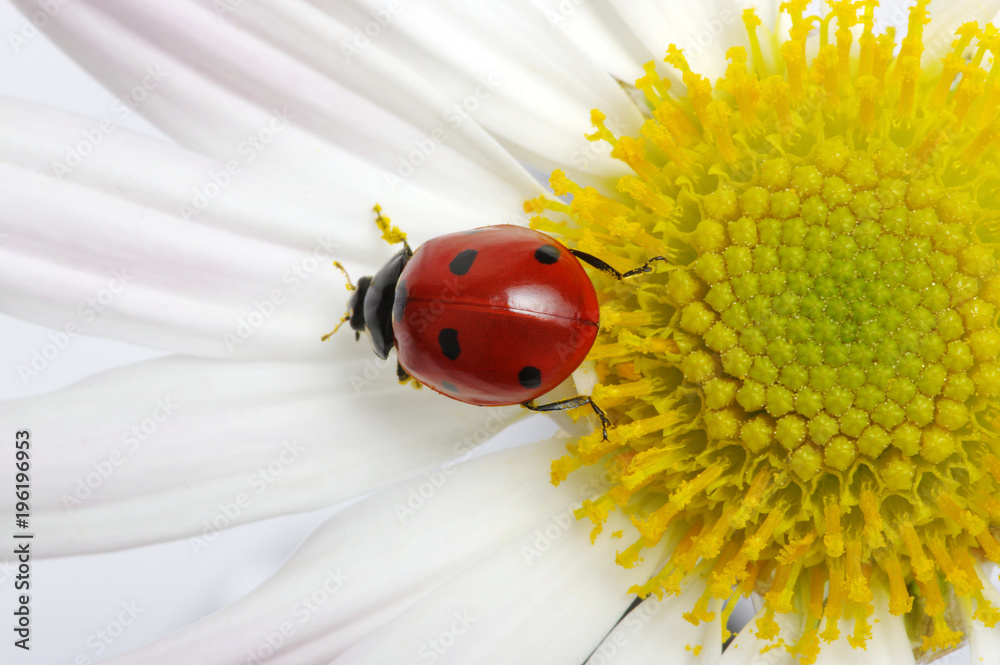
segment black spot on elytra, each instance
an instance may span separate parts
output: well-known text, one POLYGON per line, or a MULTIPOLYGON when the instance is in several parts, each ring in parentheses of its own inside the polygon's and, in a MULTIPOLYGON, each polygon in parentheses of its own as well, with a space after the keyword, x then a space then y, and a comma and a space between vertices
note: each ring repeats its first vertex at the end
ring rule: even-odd
POLYGON ((458 340, 458 334, 457 330, 450 328, 443 328, 438 335, 438 341, 443 354, 451 360, 457 359, 461 352, 458 340))
POLYGON ((459 393, 459 391, 454 385, 444 380, 441 384, 442 388, 450 392, 455 393, 459 393))
POLYGON ((393 320, 398 321, 402 321, 408 298, 408 292, 405 281, 401 281, 397 286, 394 297, 393 309, 392 310, 393 320))
POLYGON ((476 258, 479 250, 467 249, 458 253, 449 264, 449 268, 452 273, 459 276, 464 275, 468 272, 476 258))
POLYGON ((525 366, 520 371, 518 375, 519 382, 525 389, 533 389, 538 388, 541 384, 541 374, 538 368, 531 366, 525 366))
POLYGON ((539 262, 547 265, 555 263, 561 254, 558 248, 552 245, 544 245, 536 249, 534 255, 535 259, 539 262))

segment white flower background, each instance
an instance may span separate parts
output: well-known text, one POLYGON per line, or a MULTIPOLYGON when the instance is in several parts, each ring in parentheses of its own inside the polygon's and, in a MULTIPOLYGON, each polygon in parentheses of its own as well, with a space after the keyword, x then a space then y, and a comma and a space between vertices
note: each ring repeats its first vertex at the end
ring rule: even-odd
MULTIPOLYGON (((32 563, 32 596, 33 630, 30 654, 14 647, 10 624, 16 596, 8 525, 3 525, 3 566, 0 570, 0 609, 4 638, 0 644, 0 662, 15 664, 83 663, 125 652, 144 645, 233 602, 269 577, 309 533, 339 508, 335 508, 259 522, 220 532, 213 544, 196 555, 188 539, 81 557, 35 559, 32 563), (139 616, 114 639, 108 633, 123 610, 122 602, 142 610, 139 616)), ((107 117, 116 98, 40 33, 16 52, 8 44, 9 33, 20 34, 26 19, 10 2, 0 2, 0 93, 95 118, 107 117)), ((43 371, 26 382, 17 374, 16 366, 30 362, 32 351, 48 343, 51 329, 0 314, 0 400, 48 393, 108 369, 166 355, 161 351, 85 335, 77 336, 43 371)), ((117 123, 121 127, 160 138, 167 138, 135 112, 117 123)), ((4 479, 3 490, 10 488, 10 480, 4 479)))
MULTIPOLYGON (((321 510, 269 519, 216 532, 209 547, 194 546, 189 538, 119 551, 82 556, 33 559, 31 577, 32 647, 28 654, 12 645, 14 637, 0 641, 0 662, 17 664, 84 663, 99 661, 148 644, 213 612, 226 607, 269 578, 309 534, 343 507, 336 505, 321 510), (141 610, 139 616, 120 630, 118 620, 126 605, 141 610)), ((0 95, 26 100, 96 119, 112 116, 116 98, 40 32, 12 48, 9 35, 24 35, 26 18, 10 1, 0 0, 0 95)), ((52 329, 0 314, 0 401, 49 393, 109 369, 168 355, 162 351, 83 334, 75 337, 42 371, 25 381, 16 368, 30 364, 33 353, 51 342, 52 329)), ((0 622, 6 638, 18 593, 14 588, 16 563, 10 558, 11 529, 5 524, 0 530, 4 544, 0 558, 0 615, 9 618, 0 622)), ((496 436, 475 454, 549 436, 556 427, 544 416, 530 416, 496 436)), ((122 119, 115 117, 115 127, 170 140, 136 112, 122 119)), ((346 302, 347 292, 340 287, 341 277, 328 262, 320 267, 337 286, 330 294, 331 316, 346 302)), ((359 356, 370 354, 364 338, 357 344, 359 356)), ((11 480, 4 477, 2 487, 12 489, 11 480)), ((385 245, 386 259, 395 250, 385 245)), ((317 342, 323 329, 314 332, 317 342)))
MULTIPOLYGON (((85 663, 140 647, 232 603, 269 577, 309 533, 340 508, 335 507, 267 520, 220 532, 211 545, 197 552, 188 539, 94 555, 34 560, 32 570, 33 650, 28 654, 14 648, 7 624, 11 624, 15 593, 8 552, 9 525, 0 526, 0 546, 5 564, 0 573, 0 663, 85 663), (122 612, 123 603, 143 608, 139 617, 113 638, 98 637, 122 612)), ((107 117, 116 98, 50 43, 42 33, 15 49, 8 44, 8 34, 21 34, 25 20, 10 1, 0 1, 0 94, 32 101, 93 118, 107 117)), ((50 329, 0 314, 0 400, 43 394, 111 368, 166 354, 146 348, 84 335, 76 338, 36 376, 25 382, 16 367, 30 362, 32 353, 50 341, 50 329)), ((522 441, 536 441, 552 434, 555 425, 542 416, 526 417, 487 445, 480 453, 522 441)), ((159 138, 166 137, 135 113, 117 122, 118 126, 159 138)), ((338 287, 330 292, 330 307, 339 308, 347 293, 338 287)), ((942 663, 968 663, 968 649, 945 658, 942 663)), ((340 284, 340 275, 324 263, 329 283, 340 284)), ((11 454, 12 443, 0 440, 0 454, 11 454)), ((11 501, 5 478, 0 501, 11 501)), ((405 229, 408 221, 398 214, 393 220, 405 229)), ((368 354, 368 346, 362 340, 357 353, 368 354)), ((372 436, 378 436, 378 423, 373 423, 372 436)), ((35 447, 46 443, 36 439, 35 447)))

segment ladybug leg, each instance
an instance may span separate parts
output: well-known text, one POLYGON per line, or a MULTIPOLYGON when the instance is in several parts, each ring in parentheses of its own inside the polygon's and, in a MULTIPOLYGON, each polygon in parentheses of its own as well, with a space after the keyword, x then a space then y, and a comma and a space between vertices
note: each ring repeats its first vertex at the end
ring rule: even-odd
POLYGON ((404 383, 408 381, 412 378, 397 360, 397 378, 400 383, 404 383))
POLYGON ((412 251, 407 242, 406 234, 392 224, 390 218, 382 214, 382 210, 381 205, 377 204, 372 208, 376 215, 376 224, 382 232, 384 240, 390 244, 403 243, 407 256, 412 256, 412 251))
POLYGON ((667 259, 662 256, 653 257, 640 267, 628 271, 623 274, 599 258, 575 249, 569 249, 569 251, 580 260, 601 271, 619 280, 635 276, 639 274, 651 272, 653 269, 651 265, 654 261, 666 261, 667 259))
POLYGON ((588 405, 592 408, 601 421, 603 440, 608 440, 607 430, 611 423, 603 410, 594 402, 590 396, 578 396, 576 397, 562 400, 546 404, 538 405, 534 404, 534 400, 530 400, 521 404, 523 407, 535 412, 549 412, 567 410, 583 406, 588 405))

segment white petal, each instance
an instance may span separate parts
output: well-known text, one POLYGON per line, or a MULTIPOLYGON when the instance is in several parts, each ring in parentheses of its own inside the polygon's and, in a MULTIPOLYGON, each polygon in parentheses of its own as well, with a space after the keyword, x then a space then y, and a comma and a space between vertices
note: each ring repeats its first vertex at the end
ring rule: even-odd
MULTIPOLYGON (((546 172, 556 167, 599 175, 623 174, 624 168, 608 156, 610 150, 586 140, 584 134, 591 133, 590 111, 597 107, 607 115, 609 126, 620 132, 635 132, 641 123, 641 117, 618 83, 588 57, 586 46, 580 47, 564 36, 530 0, 470 4, 456 0, 438 0, 432 3, 407 3, 372 40, 373 47, 383 48, 426 78, 451 101, 467 108, 469 116, 493 135, 518 158, 546 172)), ((343 19, 361 32, 385 9, 382 0, 354 0, 348 3, 354 11, 350 20, 343 19)), ((343 2, 324 2, 326 13, 342 17, 348 14, 343 2)), ((366 50, 357 59, 363 68, 366 50)), ((631 79, 642 73, 637 69, 631 79)))
POLYGON ((328 265, 333 253, 341 251, 335 234, 317 237, 313 251, 286 246, 276 237, 263 239, 138 205, 108 193, 0 163, 0 194, 7 204, 0 214, 0 224, 8 237, 0 248, 0 307, 6 313, 49 326, 70 335, 83 334, 104 336, 162 349, 207 356, 272 358, 319 357, 324 353, 317 337, 332 326, 343 303, 343 277, 328 265))
MULTIPOLYGON (((966 22, 976 22, 984 28, 1000 10, 1000 0, 960 0, 953 2, 931 2, 928 6, 931 22, 924 29, 923 37, 924 51, 921 61, 923 66, 935 65, 945 55, 952 50, 952 43, 956 40, 955 31, 966 22)), ((900 24, 906 25, 905 17, 900 24)), ((897 15, 906 16, 905 12, 897 15)))
POLYGON ((645 665, 658 662, 668 662, 672 665, 712 665, 718 661, 722 652, 721 627, 721 601, 713 598, 708 609, 716 614, 713 620, 694 625, 682 616, 690 612, 707 588, 701 578, 686 580, 679 596, 665 596, 663 601, 651 596, 642 602, 620 621, 587 661, 587 665, 603 665, 607 663, 618 665, 645 665))
MULTIPOLYGON (((0 163, 50 179, 48 186, 56 189, 61 181, 68 189, 43 193, 58 198, 74 184, 185 220, 186 228, 199 224, 241 231, 294 247, 312 250, 319 235, 336 233, 346 252, 365 253, 374 260, 377 233, 372 222, 371 208, 375 200, 348 180, 336 176, 320 192, 304 183, 286 183, 208 156, 122 129, 113 122, 113 114, 95 120, 18 100, 0 97, 0 163)), ((442 217, 415 220, 428 223, 430 235, 468 227, 469 221, 442 217)), ((134 221, 138 226, 146 217, 138 214, 134 221)), ((398 212, 386 206, 387 214, 398 212)))
POLYGON ((534 0, 561 29, 583 50, 620 80, 631 83, 642 74, 641 66, 650 60, 661 65, 670 44, 674 44, 683 50, 694 70, 713 79, 725 70, 725 50, 732 45, 749 45, 742 21, 742 10, 754 6, 766 31, 775 31, 778 18, 778 0, 755 0, 751 2, 734 2, 730 0, 714 0, 690 4, 675 3, 602 0, 598 2, 569 3, 558 0, 534 0))
MULTIPOLYGON (((272 665, 325 663, 382 626, 403 627, 410 622, 398 618, 441 585, 462 577, 477 561, 489 560, 499 546, 520 536, 549 515, 568 515, 567 505, 578 502, 587 472, 555 489, 548 481, 549 460, 562 454, 562 442, 550 442, 482 457, 455 467, 434 483, 406 482, 347 508, 314 533, 273 578, 235 604, 163 640, 108 662, 153 664, 245 662, 252 654, 272 665), (269 640, 281 646, 270 652, 269 640)), ((388 646, 400 659, 411 655, 388 646)), ((487 617, 476 617, 482 627, 487 617)), ((409 662, 393 658, 386 662, 409 662)))
POLYGON ((624 82, 631 83, 642 74, 642 66, 650 60, 648 51, 636 40, 635 36, 614 8, 607 2, 595 2, 575 3, 562 0, 534 0, 534 4, 542 11, 553 26, 563 32, 577 47, 581 52, 604 70, 624 82))
MULTIPOLYGON (((32 527, 37 530, 37 553, 48 556, 113 549, 173 538, 190 537, 194 552, 210 543, 218 529, 279 514, 309 510, 355 497, 462 459, 521 413, 517 408, 489 409, 470 406, 396 384, 394 364, 358 360, 329 363, 238 363, 169 358, 118 369, 49 396, 3 403, 0 418, 7 432, 28 428, 34 441, 32 527)), ((9 467, 14 458, 8 455, 3 464, 9 467)))
POLYGON ((733 46, 744 46, 749 54, 749 41, 742 18, 743 10, 749 6, 760 5, 758 13, 765 28, 773 29, 776 14, 773 2, 738 2, 734 0, 712 0, 704 2, 666 3, 655 0, 607 0, 617 10, 636 38, 646 48, 647 60, 661 61, 672 43, 682 50, 693 71, 707 77, 713 82, 726 71, 726 50, 733 46))
MULTIPOLYGON (((351 61, 338 46, 351 36, 350 27, 300 2, 286 3, 284 10, 274 10, 271 31, 248 29, 249 23, 238 19, 242 11, 257 15, 256 3, 200 3, 192 1, 145 3, 117 0, 75 3, 51 18, 45 32, 75 59, 117 94, 149 87, 136 106, 154 124, 183 144, 225 161, 235 160, 248 170, 263 169, 279 177, 299 181, 318 191, 329 187, 333 179, 343 179, 375 201, 400 209, 405 198, 420 187, 431 194, 430 201, 448 215, 449 203, 472 209, 482 207, 501 218, 517 213, 523 200, 538 193, 537 184, 475 122, 450 123, 445 113, 452 103, 401 62, 373 47, 365 51, 364 61, 351 61), (291 32, 301 29, 309 38, 291 32)), ((16 0, 24 12, 32 12, 44 1, 16 0)))
MULTIPOLYGON (((972 665, 1000 665, 1000 624, 989 627, 971 617, 971 613, 966 618, 972 665)), ((997 588, 997 568, 993 566, 988 566, 989 574, 977 565, 976 569, 982 583, 985 598, 990 601, 995 609, 1000 609, 1000 592, 997 588)))
MULTIPOLYGON (((118 129, 102 135, 93 121, 6 99, 0 103, 0 188, 5 204, 0 212, 0 233, 7 235, 0 247, 0 307, 4 312, 74 334, 106 336, 142 345, 196 355, 259 358, 321 358, 330 350, 317 341, 339 318, 347 299, 342 275, 329 265, 333 258, 369 259, 369 269, 384 261, 394 251, 378 238, 367 195, 344 182, 334 182, 323 195, 258 174, 228 170, 225 164, 169 144, 118 129), (87 132, 100 137, 100 145, 62 178, 53 173, 53 164, 62 163, 86 141, 87 132)), ((413 240, 460 227, 443 220, 420 228, 413 240)))
POLYGON ((438 588, 394 622, 354 645, 336 661, 337 665, 418 661, 436 653, 438 664, 456 664, 492 662, 517 663, 577 664, 585 660, 634 599, 626 590, 632 585, 645 581, 661 562, 661 556, 650 556, 632 571, 615 567, 615 551, 624 548, 622 541, 609 537, 609 533, 621 527, 617 515, 611 518, 594 546, 590 541, 590 523, 577 522, 568 510, 546 520, 438 588))

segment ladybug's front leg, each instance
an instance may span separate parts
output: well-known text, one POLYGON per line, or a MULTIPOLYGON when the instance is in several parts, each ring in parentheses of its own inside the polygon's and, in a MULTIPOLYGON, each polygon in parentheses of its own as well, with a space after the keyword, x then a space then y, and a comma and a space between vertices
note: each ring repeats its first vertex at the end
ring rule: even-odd
POLYGON ((640 267, 628 271, 623 274, 599 258, 576 249, 569 249, 569 252, 580 260, 597 269, 619 280, 635 276, 639 274, 651 272, 652 268, 651 264, 655 261, 667 261, 666 257, 660 256, 653 257, 640 267))
POLYGON ((521 404, 524 407, 534 412, 549 412, 567 410, 587 405, 589 404, 601 421, 603 440, 608 440, 608 427, 611 426, 611 422, 602 409, 597 406, 590 396, 578 396, 576 397, 541 405, 535 405, 534 400, 530 400, 521 404))
POLYGON ((392 224, 390 218, 382 214, 382 209, 379 204, 375 204, 372 211, 376 213, 376 224, 383 233, 383 239, 390 244, 395 244, 401 242, 404 246, 407 256, 412 255, 412 251, 407 241, 406 234, 392 224))
POLYGON ((397 378, 400 383, 405 383, 411 380, 411 377, 397 360, 397 378))

